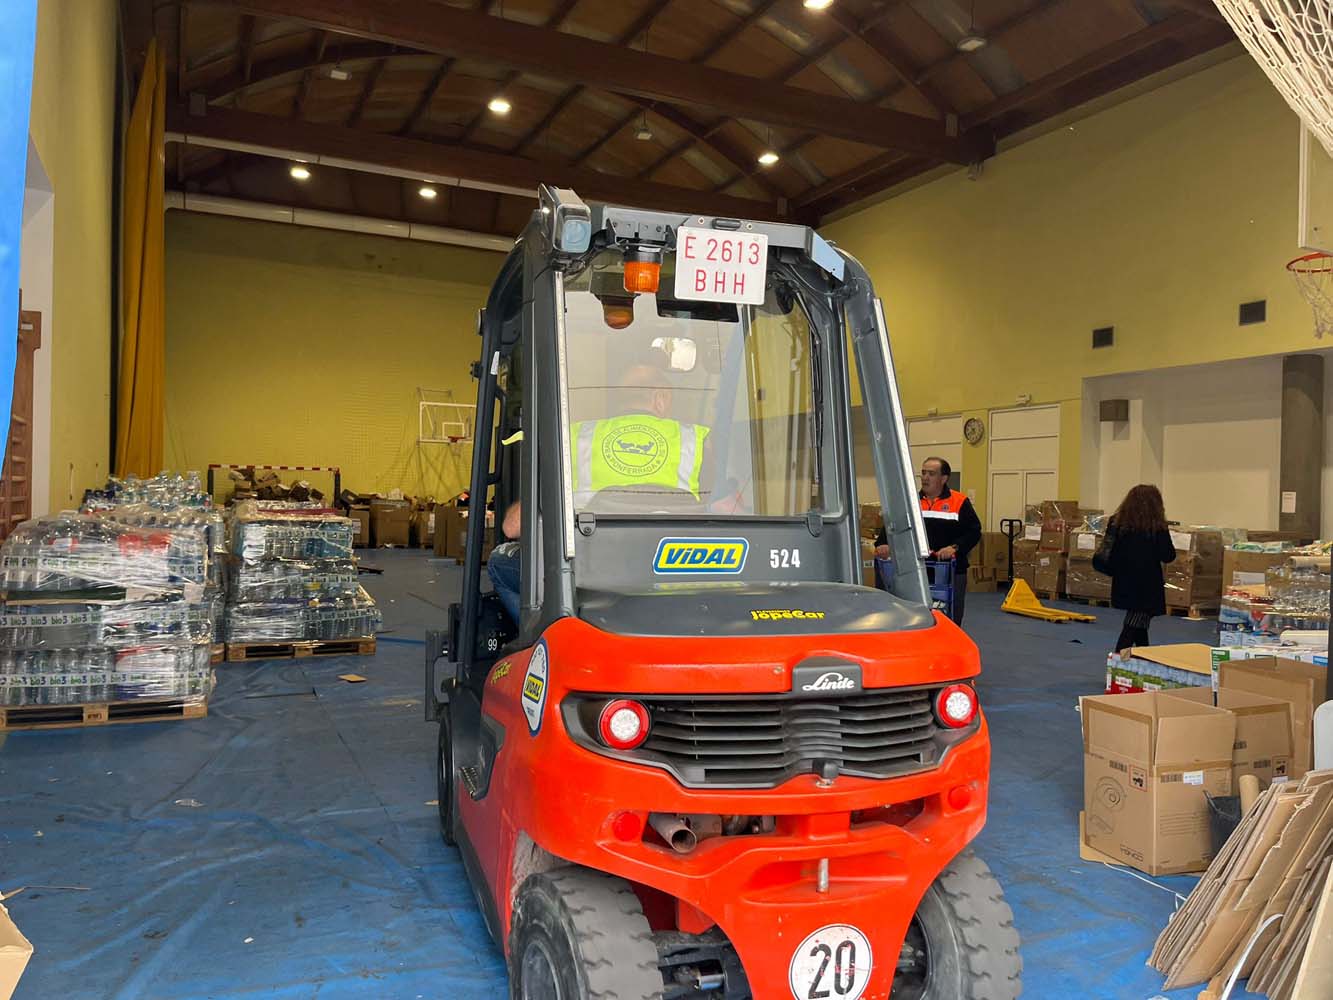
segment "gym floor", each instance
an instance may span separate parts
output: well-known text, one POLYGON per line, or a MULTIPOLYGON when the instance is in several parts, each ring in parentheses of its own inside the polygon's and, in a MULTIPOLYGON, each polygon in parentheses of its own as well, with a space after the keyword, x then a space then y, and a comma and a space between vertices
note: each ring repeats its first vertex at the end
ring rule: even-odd
MULTIPOLYGON (((436 726, 422 721, 422 636, 457 592, 459 570, 422 552, 385 550, 365 554, 384 574, 362 578, 384 610, 386 629, 374 658, 309 659, 222 665, 207 719, 0 736, 0 893, 28 887, 5 904, 36 950, 15 1000, 217 1000, 221 998, 429 1000, 493 1000, 507 996, 504 962, 485 932, 456 852, 441 844, 436 819, 434 765, 436 726), (351 670, 369 678, 359 685, 337 679, 351 670)), ((970 596, 968 629, 981 647, 985 670, 979 687, 994 742, 990 821, 977 846, 1004 886, 1023 940, 1025 997, 1041 1000, 1144 1000, 1161 995, 1161 976, 1143 964, 1156 936, 1193 878, 1146 879, 1133 872, 1079 861, 1076 818, 1083 797, 1077 696, 1103 688, 1105 651, 1118 633, 1119 615, 1101 610, 1095 624, 1054 625, 1002 614, 999 594, 970 596)), ((1212 625, 1165 618, 1153 624, 1153 642, 1211 641, 1212 625)), ((1193 1000, 1198 988, 1165 995, 1193 1000)))

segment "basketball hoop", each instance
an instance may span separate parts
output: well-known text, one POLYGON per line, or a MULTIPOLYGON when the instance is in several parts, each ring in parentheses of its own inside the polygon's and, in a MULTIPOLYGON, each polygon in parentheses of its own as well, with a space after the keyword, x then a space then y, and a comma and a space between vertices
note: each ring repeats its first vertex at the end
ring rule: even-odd
POLYGON ((1293 276, 1301 293, 1312 308, 1315 319, 1316 336, 1321 337, 1327 332, 1333 334, 1333 255, 1322 252, 1314 252, 1295 258, 1287 263, 1286 268, 1293 276))

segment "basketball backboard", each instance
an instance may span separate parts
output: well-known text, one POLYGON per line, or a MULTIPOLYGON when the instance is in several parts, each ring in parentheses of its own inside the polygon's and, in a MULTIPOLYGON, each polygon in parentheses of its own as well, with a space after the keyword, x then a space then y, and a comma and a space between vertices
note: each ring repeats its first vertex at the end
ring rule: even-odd
POLYGON ((1333 253, 1333 159, 1307 127, 1303 123, 1300 127, 1300 151, 1298 192, 1299 244, 1304 250, 1333 253))

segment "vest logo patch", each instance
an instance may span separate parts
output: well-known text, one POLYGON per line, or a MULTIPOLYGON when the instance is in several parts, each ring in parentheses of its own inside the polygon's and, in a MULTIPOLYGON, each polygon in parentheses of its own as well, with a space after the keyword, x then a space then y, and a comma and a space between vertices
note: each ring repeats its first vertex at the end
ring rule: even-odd
POLYGON ((662 538, 659 543, 653 561, 653 569, 655 574, 695 574, 724 575, 739 574, 743 569, 748 551, 748 540, 741 538, 697 539, 683 538, 662 538))
POLYGON ((629 424, 618 428, 606 435, 602 443, 602 457, 609 467, 622 476, 637 478, 649 477, 658 472, 667 462, 669 448, 665 436, 657 429, 647 424, 629 424))

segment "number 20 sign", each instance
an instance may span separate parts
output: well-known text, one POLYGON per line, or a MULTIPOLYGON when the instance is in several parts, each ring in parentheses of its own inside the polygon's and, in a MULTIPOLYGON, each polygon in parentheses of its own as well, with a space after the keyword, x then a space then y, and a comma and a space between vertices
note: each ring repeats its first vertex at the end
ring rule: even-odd
POLYGON ((677 299, 740 303, 758 305, 764 303, 768 237, 764 234, 751 234, 682 227, 677 231, 675 293, 677 299))

